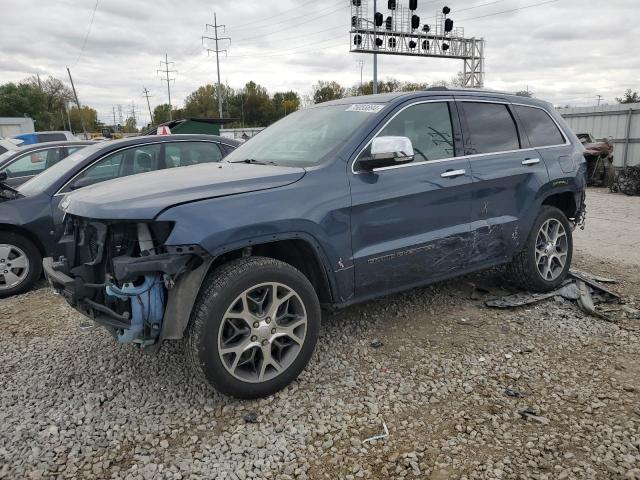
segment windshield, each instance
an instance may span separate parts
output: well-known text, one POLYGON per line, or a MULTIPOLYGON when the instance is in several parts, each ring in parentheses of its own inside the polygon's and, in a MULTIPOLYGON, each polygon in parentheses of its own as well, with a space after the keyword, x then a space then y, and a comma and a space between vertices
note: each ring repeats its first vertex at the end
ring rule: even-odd
POLYGON ((249 162, 273 164, 284 166, 305 167, 317 165, 343 145, 360 126, 383 108, 382 104, 346 104, 315 107, 298 111, 287 116, 258 134, 226 157, 225 162, 249 162))
POLYGON ((85 159, 104 147, 100 142, 95 145, 91 145, 81 149, 65 158, 51 167, 21 185, 18 190, 22 195, 29 196, 40 193, 48 188, 59 180, 63 175, 85 159))

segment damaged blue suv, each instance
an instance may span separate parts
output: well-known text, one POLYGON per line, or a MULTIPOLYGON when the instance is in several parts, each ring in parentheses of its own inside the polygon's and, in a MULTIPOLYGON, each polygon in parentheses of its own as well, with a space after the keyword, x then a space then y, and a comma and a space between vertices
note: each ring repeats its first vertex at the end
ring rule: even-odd
POLYGON ((264 397, 286 386, 300 374, 312 356, 319 330, 321 306, 342 307, 380 296, 502 264, 516 283, 535 292, 553 289, 565 279, 572 260, 572 231, 584 218, 585 162, 580 142, 548 103, 501 93, 466 90, 436 90, 348 98, 322 104, 290 114, 233 152, 221 163, 145 174, 80 190, 67 196, 60 206, 65 211, 64 256, 43 260, 50 284, 74 307, 111 331, 118 342, 131 342, 145 348, 158 348, 163 341, 183 339, 194 371, 223 393, 243 398, 264 397))

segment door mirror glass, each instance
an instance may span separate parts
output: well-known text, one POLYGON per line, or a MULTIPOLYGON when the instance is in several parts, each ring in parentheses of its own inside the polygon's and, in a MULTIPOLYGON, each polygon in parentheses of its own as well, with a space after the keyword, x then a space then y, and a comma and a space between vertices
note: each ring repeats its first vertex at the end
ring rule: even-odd
POLYGON ((408 137, 400 136, 380 136, 373 139, 370 148, 370 154, 362 157, 358 161, 359 168, 366 171, 370 171, 376 168, 388 167, 405 163, 412 162, 414 158, 414 152, 412 142, 408 137))

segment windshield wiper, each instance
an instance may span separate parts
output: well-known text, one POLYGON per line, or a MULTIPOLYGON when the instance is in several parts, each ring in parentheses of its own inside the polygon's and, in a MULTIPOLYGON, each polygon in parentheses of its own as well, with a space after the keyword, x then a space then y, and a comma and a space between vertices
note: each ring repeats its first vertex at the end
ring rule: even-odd
POLYGON ((271 161, 264 161, 248 158, 246 159, 237 161, 229 162, 232 163, 243 163, 261 165, 277 165, 275 162, 271 161))

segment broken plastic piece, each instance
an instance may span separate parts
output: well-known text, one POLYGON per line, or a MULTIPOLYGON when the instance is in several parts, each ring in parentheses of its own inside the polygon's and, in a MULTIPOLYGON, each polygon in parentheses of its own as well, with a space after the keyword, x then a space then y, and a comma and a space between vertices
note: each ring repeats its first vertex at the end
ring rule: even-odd
POLYGON ((383 424, 384 433, 382 434, 373 436, 368 438, 364 440, 363 441, 362 443, 370 442, 376 440, 383 439, 389 436, 389 432, 385 422, 383 420, 382 424, 383 424))
POLYGON ((525 409, 527 410, 520 411, 519 413, 524 419, 528 419, 541 424, 546 425, 550 423, 549 419, 545 417, 536 415, 536 413, 529 409, 525 409))

